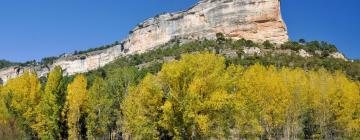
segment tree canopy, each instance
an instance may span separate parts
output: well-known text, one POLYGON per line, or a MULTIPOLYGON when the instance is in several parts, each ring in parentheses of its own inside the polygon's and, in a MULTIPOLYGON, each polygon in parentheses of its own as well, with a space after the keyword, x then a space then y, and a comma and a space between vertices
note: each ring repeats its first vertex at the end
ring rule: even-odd
MULTIPOLYGON (((256 62, 244 65, 236 59, 231 59, 207 51, 181 55, 178 59, 166 62, 153 68, 144 68, 128 67, 122 63, 115 63, 99 70, 73 76, 63 76, 61 68, 57 66, 48 76, 46 82, 42 84, 37 75, 26 70, 22 76, 9 80, 4 86, 0 85, 0 138, 9 139, 116 139, 120 138, 129 139, 209 139, 213 138, 226 139, 353 139, 360 137, 360 82, 349 78, 348 74, 338 70, 329 70, 321 67, 315 68, 286 67, 256 62), (124 65, 124 67, 114 67, 119 65, 124 65)), ((126 58, 132 62, 144 59, 139 56, 126 58)), ((221 39, 221 47, 226 46, 227 40, 221 39)), ((248 41, 241 40, 237 43, 252 45, 248 41)), ((145 53, 142 57, 153 58, 145 53)))

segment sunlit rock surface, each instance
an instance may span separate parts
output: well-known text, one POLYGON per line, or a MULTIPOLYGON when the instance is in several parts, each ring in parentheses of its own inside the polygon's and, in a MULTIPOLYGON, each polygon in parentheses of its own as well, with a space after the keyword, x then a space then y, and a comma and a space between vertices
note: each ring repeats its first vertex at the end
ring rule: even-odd
POLYGON ((243 38, 257 42, 262 42, 268 40, 274 43, 280 44, 288 40, 287 30, 280 13, 280 4, 279 0, 203 0, 188 10, 183 12, 163 14, 153 18, 151 18, 140 24, 134 29, 124 43, 125 47, 128 48, 130 53, 137 52, 142 52, 165 43, 173 39, 201 39, 205 38, 210 39, 215 39, 215 34, 221 32, 227 37, 238 39, 243 38))

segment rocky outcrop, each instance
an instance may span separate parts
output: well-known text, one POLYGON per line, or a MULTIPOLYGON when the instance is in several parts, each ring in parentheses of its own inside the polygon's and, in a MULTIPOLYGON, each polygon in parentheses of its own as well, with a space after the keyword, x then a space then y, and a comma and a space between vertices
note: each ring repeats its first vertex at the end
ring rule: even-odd
POLYGON ((262 42, 268 40, 274 43, 280 44, 288 40, 287 30, 280 13, 280 4, 279 0, 203 0, 188 10, 183 12, 163 14, 147 20, 143 23, 139 24, 135 29, 131 31, 129 37, 124 42, 124 47, 129 50, 130 53, 138 52, 139 53, 163 44, 173 39, 211 39, 215 39, 215 34, 221 32, 227 37, 237 39, 243 38, 257 42, 262 42))
POLYGON ((260 48, 256 47, 244 47, 244 51, 243 49, 244 54, 252 56, 255 55, 260 55, 261 53, 261 52, 260 48))
POLYGON ((308 52, 303 49, 300 49, 299 52, 299 56, 304 57, 312 57, 312 55, 308 53, 308 52))
POLYGON ((121 45, 117 45, 108 49, 92 52, 86 54, 80 55, 71 56, 63 57, 59 59, 54 63, 52 67, 59 66, 64 70, 64 74, 69 75, 73 75, 77 73, 82 73, 86 72, 102 67, 107 64, 124 55, 123 51, 121 51, 121 45))
POLYGON ((332 53, 331 52, 330 57, 337 59, 341 59, 347 61, 348 61, 346 57, 341 53, 339 52, 334 52, 336 53, 332 53))
MULTIPOLYGON (((151 18, 140 24, 130 32, 129 37, 123 40, 121 44, 108 49, 80 55, 72 55, 63 57, 57 60, 53 65, 46 68, 21 68, 22 70, 26 69, 36 71, 41 76, 47 73, 56 66, 61 66, 64 70, 65 74, 72 75, 78 73, 82 73, 99 68, 122 56, 138 53, 142 53, 148 50, 155 48, 172 40, 214 39, 217 33, 223 33, 226 37, 236 39, 243 38, 257 42, 260 42, 268 40, 274 43, 280 44, 288 40, 287 30, 280 13, 280 0, 202 0, 188 10, 180 12, 162 14, 155 17, 151 18)), ((15 68, 7 68, 0 71, 0 80, 5 82, 10 79, 22 74, 15 68)))
POLYGON ((0 83, 5 83, 9 80, 13 78, 15 78, 22 74, 26 71, 32 72, 36 72, 39 77, 46 77, 49 72, 51 69, 47 67, 45 67, 38 65, 39 66, 28 67, 14 66, 6 68, 0 69, 0 83))

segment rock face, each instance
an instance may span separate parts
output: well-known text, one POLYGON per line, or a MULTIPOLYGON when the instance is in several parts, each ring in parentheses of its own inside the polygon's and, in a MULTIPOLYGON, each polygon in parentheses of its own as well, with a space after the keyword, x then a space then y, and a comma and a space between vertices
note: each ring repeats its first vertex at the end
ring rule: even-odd
POLYGON ((261 52, 260 48, 254 47, 245 47, 243 51, 245 54, 253 56, 253 55, 257 55, 261 54, 261 52))
POLYGON ((129 49, 131 53, 139 52, 140 53, 152 48, 163 44, 173 39, 215 39, 215 34, 221 32, 227 37, 238 39, 243 38, 257 42, 260 42, 268 40, 274 43, 282 43, 288 41, 287 29, 281 17, 280 6, 279 0, 202 0, 193 7, 186 11, 175 13, 171 13, 163 14, 147 20, 143 23, 139 24, 135 29, 130 32, 129 38, 124 41, 125 48, 129 49))
POLYGON ((299 51, 299 55, 302 57, 312 57, 312 55, 307 52, 303 49, 300 49, 299 51))
POLYGON ((107 64, 124 55, 125 54, 121 51, 121 47, 122 46, 118 45, 108 49, 92 52, 82 55, 77 55, 64 57, 57 60, 53 65, 53 67, 58 66, 60 66, 64 71, 66 75, 73 75, 77 73, 82 73, 102 67, 107 64))
POLYGON ((339 52, 336 52, 331 54, 330 53, 330 57, 337 59, 341 59, 347 61, 349 60, 343 55, 343 54, 339 52))
POLYGON ((161 14, 153 18, 151 18, 140 24, 130 32, 128 39, 123 40, 121 44, 108 49, 80 55, 73 55, 60 58, 51 66, 47 66, 47 68, 7 68, 0 70, 0 81, 6 82, 7 80, 22 74, 20 71, 27 69, 37 72, 39 76, 44 76, 56 66, 62 67, 67 75, 71 75, 85 72, 99 68, 120 57, 136 53, 142 53, 173 40, 215 39, 216 33, 223 33, 226 37, 236 39, 243 38, 257 42, 260 42, 268 40, 273 43, 281 44, 288 40, 287 30, 280 13, 280 0, 202 0, 188 10, 182 12, 161 14))

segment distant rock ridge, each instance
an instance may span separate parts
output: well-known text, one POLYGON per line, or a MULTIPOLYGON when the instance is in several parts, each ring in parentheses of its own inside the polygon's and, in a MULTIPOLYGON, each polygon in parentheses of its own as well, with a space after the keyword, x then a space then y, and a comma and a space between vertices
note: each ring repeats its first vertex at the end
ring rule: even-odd
POLYGON ((215 39, 216 33, 222 33, 228 38, 238 39, 243 38, 257 42, 262 42, 268 40, 273 43, 281 44, 289 40, 286 26, 281 17, 280 4, 280 0, 202 0, 189 9, 185 11, 174 13, 165 13, 146 20, 134 28, 130 33, 128 37, 122 41, 119 45, 106 49, 79 55, 75 55, 65 56, 55 61, 53 65, 47 67, 37 66, 29 68, 15 67, 7 68, 0 70, 0 80, 5 82, 12 78, 16 77, 22 74, 25 68, 37 72, 39 76, 44 76, 56 66, 61 66, 66 75, 73 75, 77 73, 82 73, 99 68, 111 62, 120 57, 137 53, 142 53, 160 46, 172 40, 182 40, 215 39))

